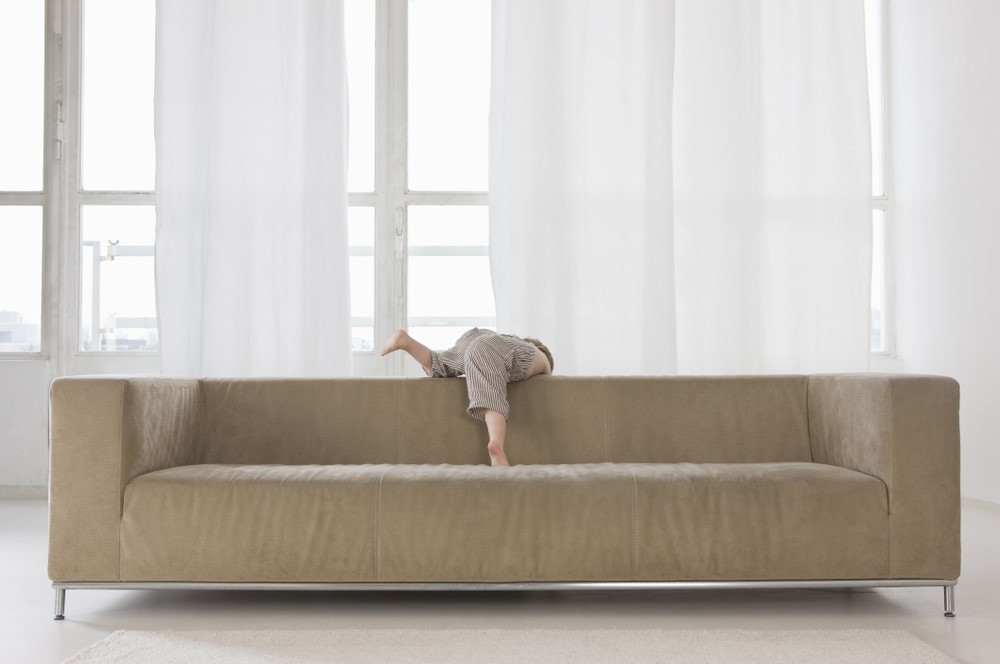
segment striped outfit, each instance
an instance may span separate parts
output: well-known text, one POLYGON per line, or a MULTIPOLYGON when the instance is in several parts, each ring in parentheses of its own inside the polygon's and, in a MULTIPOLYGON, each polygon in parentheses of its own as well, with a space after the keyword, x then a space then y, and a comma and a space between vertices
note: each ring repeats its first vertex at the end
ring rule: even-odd
POLYGON ((513 335, 501 334, 488 330, 473 328, 462 335, 451 349, 443 351, 431 351, 432 369, 430 373, 431 377, 455 377, 465 374, 469 398, 468 413, 477 419, 485 420, 485 409, 495 410, 508 419, 510 409, 506 397, 507 383, 522 381, 529 377, 529 370, 537 348, 533 344, 513 335))

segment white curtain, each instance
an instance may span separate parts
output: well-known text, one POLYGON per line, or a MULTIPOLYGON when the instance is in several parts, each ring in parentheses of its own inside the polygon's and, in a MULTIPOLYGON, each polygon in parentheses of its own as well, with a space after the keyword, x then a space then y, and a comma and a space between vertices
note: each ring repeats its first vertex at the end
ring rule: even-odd
POLYGON ((540 336, 552 348, 560 374, 758 373, 866 370, 867 366, 870 250, 870 156, 862 0, 676 0, 611 0, 571 1, 494 0, 491 130, 491 253, 498 324, 503 331, 540 336))
POLYGON ((342 0, 162 0, 157 3, 155 110, 157 217, 156 262, 162 368, 165 373, 204 376, 280 376, 339 375, 350 374, 349 280, 346 229, 346 139, 347 103, 342 0))
POLYGON ((553 350, 557 371, 570 374, 673 373, 676 368, 672 250, 670 118, 673 62, 672 1, 495 0, 493 18, 490 162, 491 263, 499 330, 538 337, 553 350))
POLYGON ((674 139, 678 357, 681 373, 757 373, 863 371, 868 369, 871 250, 871 168, 863 0, 681 0, 677 1, 674 139))

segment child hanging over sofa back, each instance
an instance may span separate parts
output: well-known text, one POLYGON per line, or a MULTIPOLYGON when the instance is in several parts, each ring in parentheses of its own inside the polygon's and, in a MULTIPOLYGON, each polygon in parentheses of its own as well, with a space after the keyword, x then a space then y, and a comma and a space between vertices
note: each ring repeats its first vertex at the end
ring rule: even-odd
POLYGON ((507 384, 524 380, 539 374, 553 372, 552 352, 540 341, 529 337, 524 338, 477 328, 473 328, 462 335, 451 349, 436 352, 413 338, 404 330, 399 330, 387 339, 381 352, 383 356, 398 350, 403 350, 416 360, 430 377, 449 377, 466 376, 469 399, 468 414, 486 422, 489 439, 487 447, 493 467, 510 466, 503 447, 506 434, 506 426, 510 411, 507 399, 507 384))

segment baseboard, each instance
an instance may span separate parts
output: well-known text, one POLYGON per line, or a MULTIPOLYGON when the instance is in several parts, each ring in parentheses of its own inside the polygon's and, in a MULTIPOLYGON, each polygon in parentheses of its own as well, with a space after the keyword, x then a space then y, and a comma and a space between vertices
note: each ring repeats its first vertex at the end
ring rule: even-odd
POLYGON ((44 499, 48 498, 48 488, 45 486, 18 486, 0 485, 0 500, 21 500, 44 499))
POLYGON ((963 508, 972 508, 986 511, 996 515, 1000 515, 1000 504, 988 501, 973 498, 963 497, 961 503, 963 508))

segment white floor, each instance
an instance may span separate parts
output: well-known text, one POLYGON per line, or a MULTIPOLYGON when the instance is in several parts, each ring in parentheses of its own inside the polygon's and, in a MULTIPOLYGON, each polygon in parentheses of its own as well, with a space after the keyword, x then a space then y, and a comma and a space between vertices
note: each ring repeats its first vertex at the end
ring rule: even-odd
POLYGON ((0 662, 7 664, 54 664, 118 629, 158 630, 227 629, 415 628, 430 629, 504 627, 582 629, 597 627, 703 629, 748 628, 773 629, 904 629, 965 663, 1000 663, 1000 512, 967 505, 963 511, 963 573, 956 590, 957 618, 944 618, 941 588, 854 590, 627 592, 511 592, 469 593, 385 592, 359 593, 218 591, 68 591, 65 621, 52 621, 54 595, 46 575, 46 506, 44 501, 0 501, 0 662))

